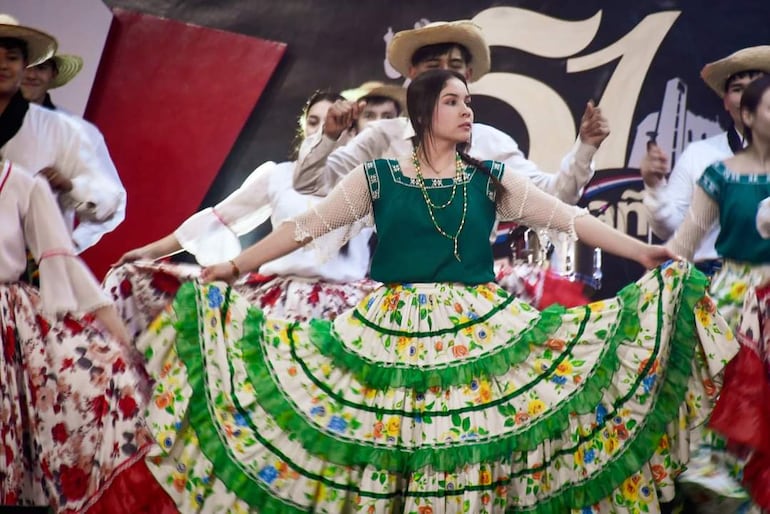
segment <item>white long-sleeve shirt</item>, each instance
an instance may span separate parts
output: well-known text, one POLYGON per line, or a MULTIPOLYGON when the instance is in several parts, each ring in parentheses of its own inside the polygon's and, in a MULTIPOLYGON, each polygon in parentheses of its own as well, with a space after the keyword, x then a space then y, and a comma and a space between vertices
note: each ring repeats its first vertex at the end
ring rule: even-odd
POLYGON ((106 233, 115 228, 122 220, 125 212, 126 194, 105 147, 100 150, 97 144, 99 139, 85 127, 85 122, 78 122, 69 115, 51 110, 31 103, 19 131, 0 150, 0 154, 34 175, 46 167, 52 167, 72 181, 73 188, 70 192, 58 194, 58 201, 70 230, 73 231, 75 215, 79 218, 79 223, 72 233, 72 238, 78 253, 93 245, 106 233))
MULTIPOLYGON (((411 139, 415 134, 408 118, 380 120, 369 124, 364 131, 348 142, 345 138, 335 141, 324 135, 321 131, 305 140, 300 150, 298 164, 294 174, 294 188, 303 193, 325 195, 350 171, 364 162, 380 158, 395 158, 410 155, 412 151, 411 139)), ((488 125, 474 123, 472 127, 472 144, 468 154, 480 160, 496 160, 504 163, 507 170, 527 177, 539 188, 568 203, 575 204, 582 195, 583 189, 593 176, 591 160, 597 148, 578 141, 564 158, 558 173, 549 173, 541 171, 536 164, 525 158, 515 141, 508 135, 488 125)))
MULTIPOLYGON (((667 181, 654 188, 645 186, 643 201, 652 230, 660 238, 667 241, 682 223, 688 211, 697 182, 707 167, 711 164, 729 158, 734 155, 729 145, 726 131, 715 136, 689 144, 676 163, 667 181)), ((720 229, 718 220, 706 233, 695 250, 693 261, 700 261, 719 258, 714 245, 720 229)))
POLYGON ((53 314, 67 312, 81 314, 112 303, 110 299, 87 268, 77 256, 55 200, 46 181, 31 174, 15 163, 0 162, 0 221, 0 278, 0 284, 16 282, 26 269, 28 247, 39 264, 40 274, 40 292, 43 310, 53 314))
MULTIPOLYGON (((277 227, 283 222, 303 213, 323 200, 321 196, 301 195, 292 188, 292 173, 295 167, 295 162, 274 163, 268 161, 253 171, 240 188, 214 207, 205 209, 188 218, 173 234, 184 249, 195 256, 200 265, 209 265, 232 259, 240 253, 241 248, 238 236, 247 233, 270 217, 273 227, 277 227)), ((373 231, 367 228, 349 242, 346 253, 340 253, 334 237, 328 237, 328 244, 302 248, 262 266, 259 271, 267 275, 296 276, 322 279, 333 282, 347 282, 361 280, 367 275, 370 254, 368 243, 373 231)))

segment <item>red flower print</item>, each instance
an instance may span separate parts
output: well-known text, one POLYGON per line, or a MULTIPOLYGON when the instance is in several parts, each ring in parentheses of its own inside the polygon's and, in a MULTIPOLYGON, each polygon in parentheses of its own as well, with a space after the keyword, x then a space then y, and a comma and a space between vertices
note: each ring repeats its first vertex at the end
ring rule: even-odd
POLYGON ((462 357, 468 355, 468 348, 464 345, 457 345, 452 347, 452 352, 455 357, 462 357))
POLYGON ((84 328, 82 324, 72 317, 68 315, 64 318, 63 322, 65 326, 70 332, 74 335, 80 334, 84 328))
POLYGON ((715 385, 711 379, 707 378, 706 378, 703 383, 704 385, 706 394, 710 396, 710 397, 714 397, 716 394, 717 390, 715 385))
POLYGON ((4 332, 3 338, 4 356, 7 361, 12 361, 15 354, 15 348, 16 340, 14 328, 10 326, 6 326, 4 332))
POLYGON ((70 358, 64 358, 62 362, 61 369, 60 367, 60 372, 69 369, 73 367, 74 363, 74 359, 70 358))
POLYGON ((178 278, 168 273, 161 271, 156 271, 153 275, 151 282, 151 286, 157 290, 171 295, 175 295, 181 284, 178 278))
POLYGON ((129 279, 124 279, 119 283, 119 288, 120 294, 122 298, 129 298, 132 294, 132 285, 129 279))
POLYGON ((50 330, 50 325, 47 320, 40 315, 36 315, 36 321, 38 325, 41 332, 42 337, 47 337, 48 334, 50 330))
POLYGON ((67 441, 68 437, 68 432, 65 423, 59 423, 52 428, 52 436, 54 441, 58 443, 63 443, 67 441))
POLYGON ((135 400, 130 396, 125 396, 119 400, 118 405, 119 409, 123 416, 123 419, 127 419, 135 415, 138 409, 138 406, 135 400))
POLYGON ((264 308, 266 306, 273 306, 281 295, 281 286, 274 286, 266 293, 260 298, 260 306, 264 308))
POLYGON ((12 463, 14 460, 14 453, 11 447, 9 446, 5 446, 5 458, 7 463, 12 463))
POLYGON ((99 396, 94 398, 90 402, 92 410, 98 419, 100 419, 108 413, 109 409, 109 405, 103 394, 99 396))
POLYGON ((313 288, 309 296, 308 295, 308 300, 311 305, 317 305, 320 299, 321 285, 316 283, 313 287, 313 288))
POLYGON ((60 472, 60 484, 63 495, 69 500, 76 500, 84 497, 88 489, 89 481, 89 477, 83 470, 78 467, 70 467, 66 465, 62 465, 60 472))
POLYGON ((667 476, 667 474, 663 466, 659 464, 654 464, 651 468, 654 480, 659 483, 667 476))
POLYGON ((546 341, 546 344, 547 348, 557 351, 560 351, 564 349, 565 345, 565 341, 560 339, 551 338, 546 341))
POLYGON ((113 374, 121 373, 125 371, 126 369, 126 365, 122 358, 118 358, 113 364, 112 366, 112 370, 113 374))
POLYGON ((427 505, 425 506, 420 506, 418 510, 418 514, 433 514, 433 510, 431 506, 427 505))

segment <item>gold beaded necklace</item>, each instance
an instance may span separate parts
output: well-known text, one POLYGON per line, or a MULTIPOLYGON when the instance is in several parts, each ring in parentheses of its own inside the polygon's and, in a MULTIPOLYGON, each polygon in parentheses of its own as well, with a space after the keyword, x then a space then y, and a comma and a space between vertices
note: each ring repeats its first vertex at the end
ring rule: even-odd
POLYGON ((459 154, 456 153, 455 160, 456 173, 453 182, 452 191, 448 201, 439 205, 432 202, 427 191, 421 171, 420 161, 417 155, 417 150, 413 149, 412 160, 415 171, 417 182, 427 206, 429 215, 435 228, 439 234, 453 241, 453 249, 454 257, 461 262, 458 245, 458 239, 463 229, 465 223, 467 211, 467 181, 464 180, 464 166, 459 154), (463 192, 463 208, 460 223, 456 233, 453 236, 449 234, 438 224, 433 211, 435 209, 443 209, 450 206, 455 197, 458 182, 462 182, 463 192))

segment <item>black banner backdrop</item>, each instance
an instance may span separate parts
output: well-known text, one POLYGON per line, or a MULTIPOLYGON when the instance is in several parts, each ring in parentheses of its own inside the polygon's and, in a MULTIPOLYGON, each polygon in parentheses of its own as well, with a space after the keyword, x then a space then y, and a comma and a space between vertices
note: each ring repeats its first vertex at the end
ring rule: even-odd
MULTIPOLYGON (((641 183, 637 169, 646 143, 652 136, 675 159, 689 141, 719 133, 729 120, 720 101, 699 78, 701 66, 744 47, 770 43, 770 2, 746 0, 721 1, 675 0, 613 2, 608 0, 575 2, 425 0, 420 2, 303 0, 264 1, 238 0, 184 0, 105 0, 108 5, 287 43, 288 50, 202 205, 212 205, 237 188, 252 170, 265 160, 286 161, 304 100, 316 89, 344 90, 369 80, 404 81, 385 61, 385 45, 393 33, 433 21, 472 19, 481 26, 492 47, 492 72, 473 85, 475 119, 511 134, 525 153, 544 170, 555 170, 577 135, 577 125, 588 98, 597 101, 610 121, 612 133, 595 157, 597 173, 580 204, 596 210, 609 203, 601 217, 608 223, 641 239, 648 239, 647 223, 641 211, 641 183)), ((642 270, 633 263, 605 256, 603 296, 613 294, 621 286, 638 277, 642 270)), ((225 70, 211 80, 224 80, 238 70, 225 70)))

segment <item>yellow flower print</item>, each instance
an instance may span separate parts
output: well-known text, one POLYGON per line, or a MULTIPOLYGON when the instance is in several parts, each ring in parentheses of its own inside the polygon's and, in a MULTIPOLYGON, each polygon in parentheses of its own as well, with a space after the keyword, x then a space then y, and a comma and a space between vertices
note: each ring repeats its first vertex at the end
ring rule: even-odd
POLYGON ((482 485, 486 485, 491 484, 492 480, 492 475, 490 471, 485 469, 480 472, 480 484, 482 485))
POLYGON ((547 360, 541 359, 536 359, 534 363, 534 368, 535 372, 540 373, 546 371, 549 367, 549 363, 547 360))
POLYGON ((699 310, 701 309, 697 310, 697 314, 698 322, 702 325, 707 326, 711 324, 711 315, 705 310, 699 310))
POLYGON ((400 431, 400 426, 401 420, 399 417, 393 416, 388 420, 386 429, 387 435, 395 437, 399 435, 400 431))
POLYGON ((567 376, 571 374, 573 370, 573 366, 571 362, 565 359, 557 366, 556 371, 556 375, 561 376, 567 376))
POLYGON ((478 395, 476 399, 476 404, 483 404, 488 403, 491 399, 492 395, 491 386, 487 380, 481 381, 479 386, 478 395))
POLYGON ((538 399, 534 399, 529 402, 528 407, 528 414, 531 416, 535 416, 541 414, 545 410, 546 406, 544 402, 538 399))
POLYGON ((584 462, 584 454, 583 450, 581 446, 573 455, 575 466, 583 466, 584 462))
POLYGON ((492 291, 486 286, 485 285, 481 285, 476 288, 477 293, 484 298, 488 300, 492 300, 494 299, 494 295, 492 291))
POLYGON ((604 301, 597 301, 589 304, 588 306, 592 313, 593 312, 598 312, 604 310, 606 305, 604 301))
POLYGON ((331 374, 332 370, 331 366, 328 362, 324 362, 320 367, 320 370, 324 377, 328 379, 331 374))
POLYGON ((616 434, 604 439, 604 449, 607 453, 612 454, 620 447, 618 436, 617 438, 616 434))
POLYGON ((622 485, 622 493, 625 499, 632 501, 636 501, 638 499, 639 485, 642 478, 638 475, 633 475, 624 481, 622 485))
POLYGON ((405 351, 408 347, 410 343, 411 339, 409 338, 404 336, 400 336, 397 340, 396 347, 397 352, 400 354, 404 353, 405 351))
POLYGON ((743 299, 747 289, 747 284, 742 281, 736 281, 730 288, 728 295, 729 298, 735 300, 739 300, 743 299))

